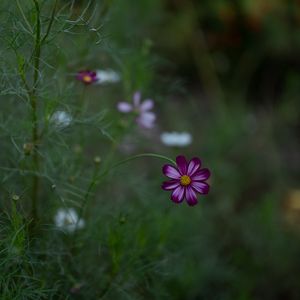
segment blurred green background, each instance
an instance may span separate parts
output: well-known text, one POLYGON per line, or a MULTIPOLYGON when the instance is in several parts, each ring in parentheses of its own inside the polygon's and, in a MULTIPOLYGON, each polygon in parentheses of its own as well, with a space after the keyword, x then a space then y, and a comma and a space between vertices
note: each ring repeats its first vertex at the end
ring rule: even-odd
MULTIPOLYGON (((73 30, 71 22, 54 28, 64 32, 45 50, 43 59, 56 68, 44 66, 46 91, 41 94, 45 101, 39 114, 46 119, 53 107, 65 107, 71 111, 83 92, 82 86, 74 80, 74 74, 81 69, 113 68, 122 74, 122 83, 116 86, 90 87, 84 91, 89 103, 89 112, 98 114, 94 119, 85 118, 76 120, 74 128, 59 133, 51 132, 40 150, 50 165, 43 170, 56 181, 56 193, 45 179, 40 190, 41 236, 31 246, 22 238, 16 239, 16 228, 21 227, 17 216, 3 222, 1 249, 2 269, 0 279, 3 299, 179 299, 254 300, 259 299, 300 300, 300 99, 300 3, 295 0, 213 0, 117 0, 95 1, 74 1, 71 19, 80 18, 85 10, 82 26, 73 30), (140 152, 157 152, 173 158, 180 153, 188 157, 199 156, 212 173, 210 195, 200 198, 198 206, 174 205, 159 187, 164 178, 161 172, 162 162, 145 159, 133 162, 112 173, 96 189, 86 214, 87 228, 73 238, 53 229, 53 214, 63 204, 79 206, 82 191, 73 186, 85 187, 94 167, 93 156, 100 155, 104 164, 111 162, 111 153, 120 158, 140 152), (132 93, 139 89, 146 98, 153 98, 158 119, 154 130, 147 132, 134 131, 122 136, 128 122, 115 109, 117 101, 126 99, 130 102, 132 93), (193 136, 192 146, 183 149, 169 148, 161 143, 159 137, 162 131, 189 131, 193 136), (111 149, 110 138, 118 141, 119 147, 111 149)), ((30 138, 25 120, 6 116, 22 115, 24 108, 15 104, 16 96, 1 95, 1 129, 1 166, 15 168, 21 154, 12 145, 12 140, 20 146, 30 138)), ((6 200, 16 193, 25 199, 28 179, 2 169, 1 173, 2 211, 9 207, 6 200)), ((14 60, 3 45, 1 66, 3 87, 10 76, 7 65, 14 60)), ((2 21, 8 21, 9 2, 3 1, 2 21)), ((49 15, 48 2, 43 4, 44 14, 49 15)), ((60 0, 60 8, 72 1, 60 0)))

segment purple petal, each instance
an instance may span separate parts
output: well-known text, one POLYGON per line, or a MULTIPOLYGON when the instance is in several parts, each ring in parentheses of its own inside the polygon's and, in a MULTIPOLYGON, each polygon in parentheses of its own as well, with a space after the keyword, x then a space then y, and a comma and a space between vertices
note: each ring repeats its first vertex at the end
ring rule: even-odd
POLYGON ((117 105, 118 110, 121 112, 126 113, 131 112, 133 108, 132 109, 132 105, 126 102, 119 102, 117 105))
POLYGON ((208 194, 209 190, 209 185, 207 183, 203 182, 192 181, 191 185, 193 189, 197 192, 201 194, 208 194))
POLYGON ((179 172, 174 166, 166 164, 166 165, 163 166, 162 171, 166 176, 172 179, 180 179, 181 175, 179 172))
POLYGON ((141 113, 139 117, 136 120, 139 125, 145 128, 152 128, 154 126, 154 122, 156 118, 156 115, 154 113, 150 112, 145 112, 147 113, 141 113))
POLYGON ((182 202, 182 201, 184 197, 185 192, 185 188, 181 186, 177 187, 172 193, 171 196, 171 200, 174 202, 178 203, 182 202))
POLYGON ((150 110, 154 107, 154 103, 153 100, 149 99, 148 99, 144 101, 143 101, 140 106, 140 110, 141 112, 145 112, 150 110))
POLYGON ((189 162, 188 167, 187 174, 188 176, 192 176, 200 167, 201 166, 201 162, 199 158, 194 158, 189 162))
POLYGON ((197 204, 198 203, 196 194, 194 190, 189 186, 187 188, 186 186, 186 191, 185 195, 188 205, 193 206, 197 204))
POLYGON ((181 183, 177 180, 169 180, 171 181, 167 181, 163 182, 162 187, 162 189, 167 190, 172 190, 177 188, 180 184, 181 183))
POLYGON ((207 180, 210 176, 210 172, 209 170, 205 168, 206 169, 202 169, 195 172, 191 178, 193 181, 203 181, 207 180))
POLYGON ((136 91, 133 96, 133 104, 135 108, 136 106, 136 108, 140 106, 141 96, 141 92, 137 91, 136 91))
POLYGON ((149 122, 150 120, 150 122, 154 122, 156 118, 156 117, 155 113, 151 112, 145 112, 143 113, 142 114, 141 112, 140 117, 149 122))
POLYGON ((176 157, 176 162, 179 170, 182 175, 186 174, 187 170, 187 162, 184 156, 181 155, 176 157))
POLYGON ((136 119, 136 121, 140 127, 148 129, 150 129, 154 127, 154 122, 145 120, 145 119, 139 117, 139 118, 136 119))

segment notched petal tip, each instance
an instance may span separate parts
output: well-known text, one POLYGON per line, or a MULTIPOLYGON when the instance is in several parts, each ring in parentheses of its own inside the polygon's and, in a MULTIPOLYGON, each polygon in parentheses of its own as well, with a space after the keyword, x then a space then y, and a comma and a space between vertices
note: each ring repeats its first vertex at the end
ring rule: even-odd
POLYGON ((193 202, 189 201, 187 201, 188 206, 192 207, 198 204, 198 200, 197 200, 193 202))
POLYGON ((205 168, 203 169, 201 169, 197 171, 193 174, 192 179, 195 181, 204 181, 208 179, 211 175, 211 173, 209 169, 205 168))
POLYGON ((202 194, 206 195, 207 194, 208 194, 210 190, 210 187, 207 183, 207 185, 203 190, 202 194))
POLYGON ((189 187, 187 187, 186 190, 185 196, 188 204, 189 206, 193 206, 197 204, 198 202, 196 193, 193 188, 189 187))
POLYGON ((187 175, 191 176, 195 174, 194 173, 200 169, 201 165, 201 160, 199 158, 195 157, 191 159, 188 165, 187 175))
POLYGON ((210 186, 205 182, 203 182, 193 181, 191 185, 195 192, 199 193, 204 195, 209 193, 210 186))
POLYGON ((177 156, 176 157, 176 162, 178 160, 182 160, 182 159, 186 160, 186 159, 184 155, 179 155, 177 156))
POLYGON ((194 162, 194 164, 201 166, 201 161, 198 157, 194 157, 190 160, 194 162))
POLYGON ((211 175, 211 171, 207 168, 205 168, 201 170, 205 170, 204 171, 207 177, 206 179, 208 179, 211 175))

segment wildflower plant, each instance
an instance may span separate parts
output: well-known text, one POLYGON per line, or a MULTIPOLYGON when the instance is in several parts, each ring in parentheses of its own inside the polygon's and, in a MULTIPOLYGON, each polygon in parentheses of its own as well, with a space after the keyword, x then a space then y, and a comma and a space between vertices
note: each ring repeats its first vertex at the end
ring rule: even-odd
MULTIPOLYGON (((114 283, 122 284, 128 271, 122 272, 122 265, 133 271, 137 264, 141 268, 148 264, 144 259, 144 251, 151 253, 154 246, 145 249, 146 239, 141 228, 132 222, 136 237, 126 239, 123 230, 127 225, 126 213, 117 210, 121 199, 112 188, 124 184, 126 177, 117 177, 115 170, 124 164, 132 163, 137 158, 166 160, 173 164, 173 160, 163 155, 148 152, 124 158, 117 148, 124 137, 135 132, 131 127, 122 127, 122 117, 119 112, 133 114, 136 124, 151 131, 157 118, 152 98, 142 101, 141 92, 134 92, 138 89, 145 90, 151 83, 146 77, 145 82, 131 83, 126 63, 120 63, 123 52, 116 48, 107 54, 106 41, 99 20, 104 20, 110 10, 110 1, 105 2, 101 7, 90 2, 80 11, 75 1, 43 1, 37 0, 17 1, 12 5, 6 0, 0 3, 0 17, 5 21, 0 33, 0 53, 8 59, 0 61, 0 89, 1 165, 0 169, 1 181, 0 197, 2 210, 1 221, 3 226, 0 252, 4 255, 0 260, 3 271, 0 278, 0 287, 5 299, 62 299, 70 294, 79 293, 87 284, 91 286, 84 296, 88 298, 103 297, 112 290, 119 295, 120 291, 114 288, 114 283), (117 102, 128 94, 133 94, 133 102, 117 102), (130 253, 128 242, 137 245, 137 250, 130 253), (92 282, 95 273, 97 279, 102 278, 101 283, 92 282), (107 58, 97 61, 97 57, 102 55, 107 58), (100 66, 105 60, 109 66, 100 66), (16 275, 9 271, 15 267, 16 275), (88 257, 93 257, 96 263, 90 261, 88 257), (94 62, 93 70, 88 67, 94 62)), ((205 181, 209 176, 200 167, 198 160, 193 167, 189 165, 178 167, 187 169, 181 177, 169 166, 164 168, 166 175, 177 182, 164 184, 165 189, 175 188, 172 198, 179 202, 185 197, 190 205, 196 203, 195 192, 208 193, 205 181), (184 182, 183 177, 190 178, 191 183, 184 182)), ((146 57, 148 50, 142 47, 142 59, 146 57)), ((160 238, 158 234, 153 245, 158 244, 160 238)), ((149 274, 155 274, 154 270, 148 269, 149 274)))

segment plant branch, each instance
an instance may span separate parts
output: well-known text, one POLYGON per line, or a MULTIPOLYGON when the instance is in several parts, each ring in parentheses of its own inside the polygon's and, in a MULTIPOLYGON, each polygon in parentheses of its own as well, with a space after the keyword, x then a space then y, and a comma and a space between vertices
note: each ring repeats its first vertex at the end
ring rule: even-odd
POLYGON ((173 160, 165 156, 159 154, 151 153, 141 153, 143 154, 138 154, 130 157, 126 159, 120 161, 113 165, 108 169, 103 172, 98 178, 98 180, 106 175, 113 169, 121 165, 138 158, 145 157, 150 157, 157 158, 161 159, 166 160, 171 163, 175 165, 176 165, 176 162, 173 160))
POLYGON ((41 43, 44 43, 46 40, 51 30, 54 20, 57 6, 58 0, 55 0, 55 1, 52 11, 50 19, 46 32, 41 41, 41 43))
MULTIPOLYGON (((41 47, 41 32, 40 9, 39 4, 37 0, 33 0, 35 6, 36 14, 36 32, 35 37, 34 60, 34 64, 33 81, 32 88, 29 94, 32 113, 31 115, 32 127, 32 142, 34 146, 33 157, 33 168, 35 172, 39 172, 39 166, 38 143, 39 138, 38 133, 38 122, 37 99, 37 91, 39 72, 40 67, 41 47)), ((32 189, 32 208, 31 215, 32 213, 33 222, 36 222, 37 218, 37 202, 39 181, 39 177, 35 175, 33 178, 32 189)))
POLYGON ((24 20, 26 25, 27 25, 30 32, 32 33, 32 29, 30 24, 25 15, 21 5, 20 6, 19 0, 16 0, 16 3, 24 20))

